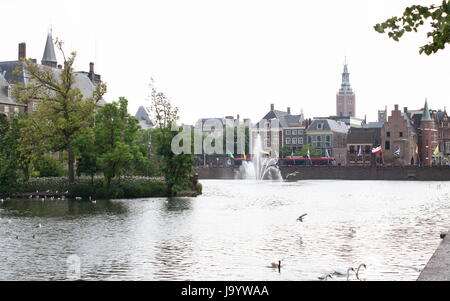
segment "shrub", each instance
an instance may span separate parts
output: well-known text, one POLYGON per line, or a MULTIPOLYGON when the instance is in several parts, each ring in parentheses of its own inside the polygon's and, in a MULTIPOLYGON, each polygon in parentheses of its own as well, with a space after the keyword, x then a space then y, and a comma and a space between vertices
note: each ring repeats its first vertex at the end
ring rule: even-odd
POLYGON ((39 177, 60 177, 64 175, 65 171, 65 170, 62 164, 57 160, 56 160, 49 156, 44 156, 38 159, 34 164, 35 169, 39 172, 39 177))
POLYGON ((198 194, 202 194, 202 190, 203 188, 201 183, 197 183, 195 189, 198 194))
POLYGON ((88 184, 80 183, 76 183, 78 184, 74 184, 70 185, 69 190, 69 197, 71 198, 75 198, 80 197, 84 199, 87 199, 95 194, 95 190, 93 186, 88 184))

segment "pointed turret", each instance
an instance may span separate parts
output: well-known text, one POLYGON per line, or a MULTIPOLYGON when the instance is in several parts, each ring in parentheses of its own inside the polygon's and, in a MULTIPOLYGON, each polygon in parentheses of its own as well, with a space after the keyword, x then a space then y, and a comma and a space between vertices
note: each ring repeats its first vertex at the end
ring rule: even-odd
POLYGON ((430 111, 429 109, 427 100, 426 100, 424 109, 422 117, 422 121, 429 121, 433 120, 431 118, 430 111))
POLYGON ((355 94, 351 87, 350 82, 350 74, 348 70, 347 58, 344 63, 344 69, 342 75, 342 80, 341 87, 337 95, 337 116, 344 117, 342 116, 349 117, 355 117, 356 103, 355 105, 356 99, 355 94))
POLYGON ((350 83, 350 74, 348 71, 348 66, 347 61, 344 65, 344 70, 342 74, 342 81, 341 88, 339 92, 341 94, 352 94, 353 92, 350 83))
POLYGON ((55 53, 52 35, 52 32, 50 31, 47 36, 47 39, 43 56, 41 63, 44 65, 55 68, 57 67, 57 61, 55 53))

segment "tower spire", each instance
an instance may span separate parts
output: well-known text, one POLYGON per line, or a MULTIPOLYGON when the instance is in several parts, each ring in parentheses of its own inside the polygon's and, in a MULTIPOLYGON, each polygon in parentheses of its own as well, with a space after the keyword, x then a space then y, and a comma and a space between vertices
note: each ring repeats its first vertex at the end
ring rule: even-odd
POLYGON ((41 62, 43 66, 44 65, 55 68, 57 67, 57 61, 55 53, 52 35, 52 29, 51 27, 48 33, 45 47, 43 57, 41 62))
POLYGON ((429 108, 427 98, 425 101, 425 105, 422 117, 422 121, 430 121, 432 120, 431 117, 429 108))

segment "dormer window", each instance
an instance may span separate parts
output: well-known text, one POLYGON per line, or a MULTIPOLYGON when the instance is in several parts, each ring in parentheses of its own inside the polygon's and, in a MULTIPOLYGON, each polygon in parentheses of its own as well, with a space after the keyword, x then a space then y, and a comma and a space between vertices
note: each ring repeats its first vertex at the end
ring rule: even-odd
POLYGON ((319 123, 317 127, 320 131, 321 130, 323 129, 323 123, 319 123))

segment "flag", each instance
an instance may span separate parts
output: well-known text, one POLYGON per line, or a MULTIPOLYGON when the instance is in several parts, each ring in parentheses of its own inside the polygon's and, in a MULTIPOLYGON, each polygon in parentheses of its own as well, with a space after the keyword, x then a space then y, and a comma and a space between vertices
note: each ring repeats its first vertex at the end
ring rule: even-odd
POLYGON ((358 157, 362 157, 363 155, 362 148, 360 145, 358 153, 358 157))
POLYGON ((437 146, 436 150, 434 152, 434 156, 439 156, 440 152, 439 146, 437 146))
POLYGON ((381 154, 382 152, 382 147, 380 146, 377 147, 372 149, 372 154, 381 154))
POLYGON ((308 159, 311 159, 311 155, 310 150, 309 148, 307 152, 308 159))
POLYGON ((395 158, 396 157, 400 157, 401 153, 401 152, 400 145, 394 153, 395 158))
POLYGON ((330 156, 327 148, 325 151, 325 154, 326 158, 330 158, 330 156))
POLYGON ((244 160, 247 161, 247 157, 245 151, 243 155, 244 156, 244 160))
POLYGON ((416 147, 416 154, 420 153, 419 152, 419 149, 417 145, 416 147))

